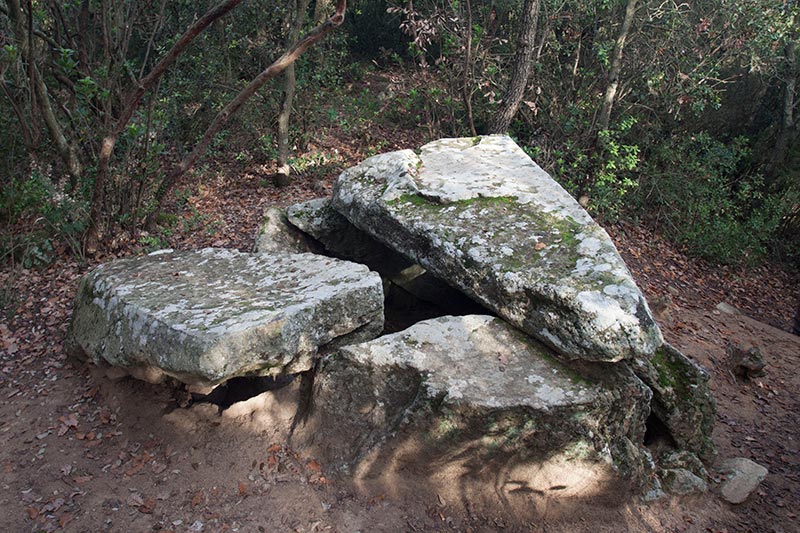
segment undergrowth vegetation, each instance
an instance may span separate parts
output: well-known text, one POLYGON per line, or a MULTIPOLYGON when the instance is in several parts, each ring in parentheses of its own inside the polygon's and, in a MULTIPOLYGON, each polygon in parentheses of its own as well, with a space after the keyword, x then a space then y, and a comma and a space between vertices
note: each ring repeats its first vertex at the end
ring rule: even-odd
MULTIPOLYGON (((290 125, 291 171, 302 180, 337 172, 342 161, 318 143, 327 132, 360 137, 364 158, 386 149, 383 128, 407 128, 431 138, 485 133, 504 102, 521 36, 522 10, 535 3, 533 67, 509 132, 526 151, 596 216, 610 223, 623 218, 651 225, 699 257, 732 265, 753 265, 768 259, 800 264, 800 153, 796 106, 798 6, 777 0, 709 1, 686 4, 625 0, 536 0, 500 2, 472 1, 398 3, 388 0, 356 0, 349 5, 345 25, 303 55, 295 65, 297 84, 290 125), (626 8, 636 7, 626 28, 626 8)), ((132 86, 171 48, 186 27, 216 2, 113 2, 45 2, 0 12, 0 130, 2 191, 0 195, 0 252, 5 260, 28 267, 51 260, 61 249, 82 257, 103 133, 126 101, 132 86), (124 13, 130 20, 123 33, 116 25, 124 13), (45 85, 47 101, 36 93, 39 80, 45 85)), ((170 170, 196 145, 216 113, 285 49, 292 6, 259 0, 242 4, 201 33, 139 106, 118 139, 101 209, 106 240, 125 233, 152 249, 162 245, 176 222, 159 214, 158 194, 170 170), (161 230, 144 232, 146 220, 155 220, 161 230)), ((202 181, 209 166, 273 168, 278 154, 277 121, 282 95, 277 83, 260 90, 214 140, 194 179, 202 181)), ((329 2, 307 3, 305 32, 333 11, 329 2)))

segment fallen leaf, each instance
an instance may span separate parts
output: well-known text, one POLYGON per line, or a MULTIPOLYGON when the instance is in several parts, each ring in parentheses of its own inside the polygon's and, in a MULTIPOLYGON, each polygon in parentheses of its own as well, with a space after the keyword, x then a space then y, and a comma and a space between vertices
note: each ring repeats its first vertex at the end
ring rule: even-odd
POLYGON ((143 469, 144 465, 144 463, 139 462, 124 472, 124 476, 131 477, 137 474, 143 469))
POLYGON ((135 507, 139 507, 144 505, 144 501, 141 495, 137 493, 132 493, 127 497, 127 502, 128 506, 135 507))
POLYGON ((138 507, 139 512, 146 514, 151 514, 153 511, 157 503, 156 499, 152 497, 149 497, 144 500, 142 505, 138 507))
POLYGON ((203 500, 203 496, 204 496, 202 491, 197 491, 194 495, 191 501, 192 508, 193 507, 197 507, 203 500))
POLYGON ((75 428, 78 426, 78 422, 77 418, 73 412, 68 415, 59 417, 58 420, 63 424, 69 428, 75 428))
POLYGON ((537 251, 539 251, 545 248, 546 246, 546 244, 542 242, 538 242, 534 245, 534 249, 537 251))
POLYGON ((66 513, 61 514, 58 521, 60 527, 63 528, 72 521, 74 517, 70 513, 64 512, 66 513))
POLYGON ((36 508, 32 507, 26 507, 26 512, 31 520, 33 520, 38 516, 39 512, 36 508))
POLYGON ((239 496, 243 496, 247 494, 247 485, 243 482, 239 482, 238 485, 238 494, 239 496))

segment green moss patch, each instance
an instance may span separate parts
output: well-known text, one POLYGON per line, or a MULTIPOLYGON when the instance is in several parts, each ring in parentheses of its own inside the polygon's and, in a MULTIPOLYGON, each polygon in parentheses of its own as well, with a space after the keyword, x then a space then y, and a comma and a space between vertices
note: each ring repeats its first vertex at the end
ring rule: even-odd
POLYGON ((664 348, 659 348, 654 354, 651 361, 657 372, 659 385, 665 388, 669 388, 674 390, 676 394, 682 394, 687 391, 688 384, 685 378, 683 365, 674 358, 670 356, 664 348))

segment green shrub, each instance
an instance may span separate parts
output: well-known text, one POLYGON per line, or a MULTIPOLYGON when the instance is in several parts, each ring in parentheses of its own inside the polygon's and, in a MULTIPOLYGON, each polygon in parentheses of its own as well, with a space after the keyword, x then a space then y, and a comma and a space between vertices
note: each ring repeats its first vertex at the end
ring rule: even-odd
POLYGON ((78 258, 82 257, 81 248, 81 239, 85 230, 88 213, 87 192, 81 191, 67 193, 58 185, 37 171, 33 171, 27 178, 14 178, 0 189, 0 220, 5 228, 0 234, 0 248, 4 260, 8 259, 27 268, 40 264, 46 264, 52 261, 55 251, 54 242, 60 241, 67 245, 78 258))
POLYGON ((596 147, 567 138, 559 148, 553 150, 549 157, 544 157, 540 149, 525 149, 531 157, 547 167, 555 179, 575 197, 586 195, 589 199, 588 209, 592 215, 608 221, 614 221, 622 214, 630 192, 638 186, 637 173, 640 149, 638 145, 630 142, 626 138, 636 121, 632 118, 626 118, 613 128, 599 132, 596 147))
POLYGON ((693 255, 724 264, 755 264, 763 260, 774 247, 782 221, 798 201, 798 190, 784 191, 780 194, 768 192, 761 174, 746 171, 745 163, 750 155, 747 139, 740 137, 726 143, 713 138, 707 132, 690 136, 673 136, 657 146, 648 159, 642 173, 639 206, 647 217, 662 222, 665 232, 684 246, 693 255))

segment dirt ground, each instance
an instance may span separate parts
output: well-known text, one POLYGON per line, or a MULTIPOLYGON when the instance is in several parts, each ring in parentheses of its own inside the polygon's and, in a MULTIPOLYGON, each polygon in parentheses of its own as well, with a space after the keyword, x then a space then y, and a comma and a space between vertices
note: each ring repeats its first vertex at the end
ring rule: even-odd
MULTIPOLYGON (((68 361, 61 348, 78 279, 91 265, 132 251, 128 248, 113 249, 81 266, 66 256, 44 269, 0 273, 0 283, 13 291, 15 305, 0 321, 0 531, 295 531, 299 532, 496 531, 720 531, 789 532, 799 530, 800 488, 800 376, 800 338, 786 332, 798 290, 797 281, 769 266, 750 273, 714 269, 688 259, 651 232, 627 225, 608 228, 648 298, 666 301, 658 315, 667 340, 709 370, 719 409, 714 437, 721 458, 745 456, 769 468, 770 474, 748 501, 735 507, 724 502, 714 493, 689 498, 667 497, 650 504, 576 474, 568 491, 556 479, 549 490, 522 490, 512 483, 465 484, 458 470, 428 470, 425 456, 384 468, 375 465, 361 478, 330 472, 325 464, 286 443, 286 430, 292 411, 292 386, 235 405, 220 415, 212 404, 181 407, 170 389, 129 379, 111 380, 101 370, 68 361), (766 376, 747 382, 735 379, 726 365, 725 345, 730 342, 761 347, 768 366, 766 376), (714 309, 723 300, 747 313, 730 315, 714 309)), ((217 221, 213 231, 191 231, 175 237, 174 247, 227 246, 248 250, 264 205, 292 202, 330 190, 332 175, 323 182, 281 190, 254 184, 258 177, 244 175, 236 180, 221 177, 190 200, 195 210, 217 221)))

